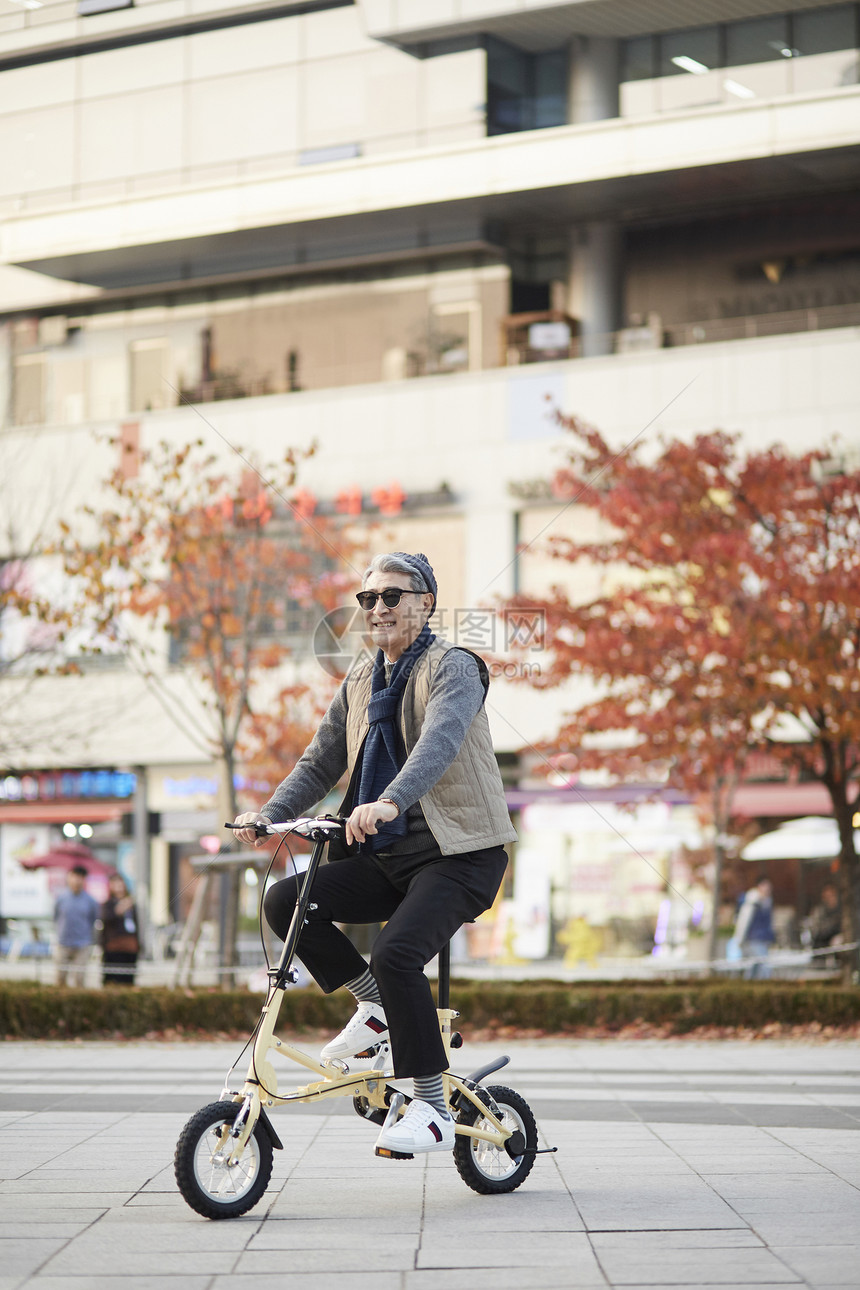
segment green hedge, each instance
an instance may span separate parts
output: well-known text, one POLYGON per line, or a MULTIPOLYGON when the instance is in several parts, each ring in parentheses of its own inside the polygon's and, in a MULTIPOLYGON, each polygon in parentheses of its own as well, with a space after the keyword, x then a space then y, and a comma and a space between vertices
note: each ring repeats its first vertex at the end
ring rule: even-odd
MULTIPOLYGON (((841 1027, 860 1025, 860 988, 831 983, 735 982, 568 984, 555 981, 510 983, 453 982, 451 1004, 461 1012, 463 1030, 539 1032, 574 1036, 596 1030, 612 1032, 637 1024, 662 1028, 668 1033, 684 1034, 702 1027, 737 1028, 759 1031, 769 1025, 841 1027)), ((263 996, 243 990, 145 988, 93 990, 60 989, 30 982, 0 982, 0 1037, 30 1039, 77 1037, 214 1036, 250 1032, 256 1024, 263 996)), ((350 1000, 341 992, 328 996, 311 988, 290 990, 278 1024, 282 1033, 312 1029, 338 1029, 348 1013, 350 1000)))
MULTIPOLYGON (((264 996, 244 990, 145 988, 63 989, 27 982, 0 982, 0 1035, 9 1038, 109 1038, 115 1036, 138 1038, 167 1032, 208 1035, 251 1032, 258 1019, 264 996)), ((280 1026, 283 1030, 341 1026, 348 1007, 348 997, 326 996, 314 989, 291 991, 288 1006, 282 1009, 280 1026)))
POLYGON ((454 1003, 472 1025, 492 1029, 508 1026, 524 1029, 540 1028, 550 1033, 572 1034, 595 1029, 614 1031, 639 1023, 668 1028, 670 1033, 685 1034, 700 1027, 727 1027, 759 1030, 769 1024, 847 1027, 860 1023, 860 989, 829 984, 699 981, 671 984, 634 982, 613 984, 566 985, 558 982, 483 985, 475 982, 464 983, 456 989, 454 1003))

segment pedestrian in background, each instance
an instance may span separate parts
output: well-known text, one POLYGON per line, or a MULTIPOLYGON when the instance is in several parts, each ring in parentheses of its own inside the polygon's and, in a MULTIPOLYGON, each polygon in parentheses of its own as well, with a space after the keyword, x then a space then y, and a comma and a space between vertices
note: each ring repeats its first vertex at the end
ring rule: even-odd
POLYGON ((103 952, 103 968, 102 981, 104 985, 133 985, 140 947, 137 910, 124 878, 120 873, 113 873, 109 879, 109 897, 102 905, 100 914, 102 926, 100 938, 103 952))
POLYGON ((99 916, 99 904, 85 889, 87 870, 78 864, 67 873, 66 890, 59 895, 55 903, 54 920, 57 935, 56 958, 58 985, 83 986, 86 967, 92 952, 95 924, 99 916))
POLYGON ((816 905, 806 922, 812 949, 822 949, 840 943, 842 939, 842 909, 838 890, 834 883, 828 883, 823 887, 820 904, 816 905))
POLYGON ((760 960, 749 964, 744 975, 750 979, 770 977, 770 968, 766 960, 771 945, 774 941, 772 885, 767 878, 762 878, 745 896, 740 908, 733 939, 740 948, 742 957, 760 960))

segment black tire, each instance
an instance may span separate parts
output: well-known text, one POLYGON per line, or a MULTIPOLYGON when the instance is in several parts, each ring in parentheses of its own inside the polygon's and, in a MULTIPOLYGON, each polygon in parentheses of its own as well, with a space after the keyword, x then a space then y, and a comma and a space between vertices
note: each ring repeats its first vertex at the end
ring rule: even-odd
MULTIPOLYGON (((489 1094, 498 1107, 502 1124, 523 1135, 523 1155, 512 1156, 503 1148, 499 1148, 490 1143, 457 1134, 453 1155, 458 1172, 469 1187, 482 1194, 501 1194, 513 1191, 524 1181, 533 1167, 537 1145, 537 1126, 529 1105, 516 1091, 503 1086, 490 1086, 476 1090, 479 1096, 489 1094)), ((473 1104, 463 1099, 457 1123, 473 1127, 493 1128, 473 1104)))
MULTIPOLYGON (((209 1104, 197 1112, 185 1125, 177 1143, 174 1163, 176 1180, 181 1194, 192 1209, 207 1218, 218 1219, 237 1217, 252 1208, 264 1194, 270 1180, 273 1166, 273 1146, 268 1133, 259 1119, 249 1138, 242 1156, 230 1171, 218 1161, 222 1129, 233 1125, 242 1104, 224 1100, 209 1104)), ((228 1154, 233 1140, 228 1138, 224 1149, 228 1154)))

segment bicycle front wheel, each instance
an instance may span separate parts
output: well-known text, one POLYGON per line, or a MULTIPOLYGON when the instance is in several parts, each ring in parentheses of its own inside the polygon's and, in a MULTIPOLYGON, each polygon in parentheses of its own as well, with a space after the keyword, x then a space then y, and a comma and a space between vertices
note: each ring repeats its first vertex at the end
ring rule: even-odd
MULTIPOLYGON (((498 1117, 505 1128, 513 1131, 512 1143, 517 1143, 514 1155, 488 1141, 457 1135, 453 1154, 456 1167, 464 1181, 475 1191, 484 1194, 500 1194, 513 1191, 523 1182, 533 1167, 537 1145, 537 1127, 529 1105, 516 1091, 503 1086, 491 1086, 475 1090, 479 1096, 489 1093, 499 1110, 498 1117)), ((486 1130, 495 1129, 490 1121, 471 1103, 463 1100, 458 1123, 486 1130)))
POLYGON ((235 1141, 229 1134, 241 1105, 230 1101, 220 1101, 208 1105, 196 1113, 184 1127, 177 1144, 174 1163, 176 1180, 183 1198, 197 1213, 212 1219, 237 1217, 252 1208, 264 1194, 272 1173, 273 1149, 271 1140, 262 1123, 258 1120, 239 1159, 232 1164, 226 1163, 235 1141))

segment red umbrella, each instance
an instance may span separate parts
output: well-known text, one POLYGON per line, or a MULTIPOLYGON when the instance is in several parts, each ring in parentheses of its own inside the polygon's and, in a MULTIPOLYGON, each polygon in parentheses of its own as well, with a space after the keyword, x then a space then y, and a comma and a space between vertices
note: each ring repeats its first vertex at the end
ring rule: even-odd
POLYGON ((92 875, 108 876, 116 871, 115 866, 104 863, 87 847, 79 842, 70 841, 57 844, 48 852, 43 855, 20 860, 19 862, 25 869, 32 870, 43 868, 68 871, 77 866, 83 866, 92 875))

